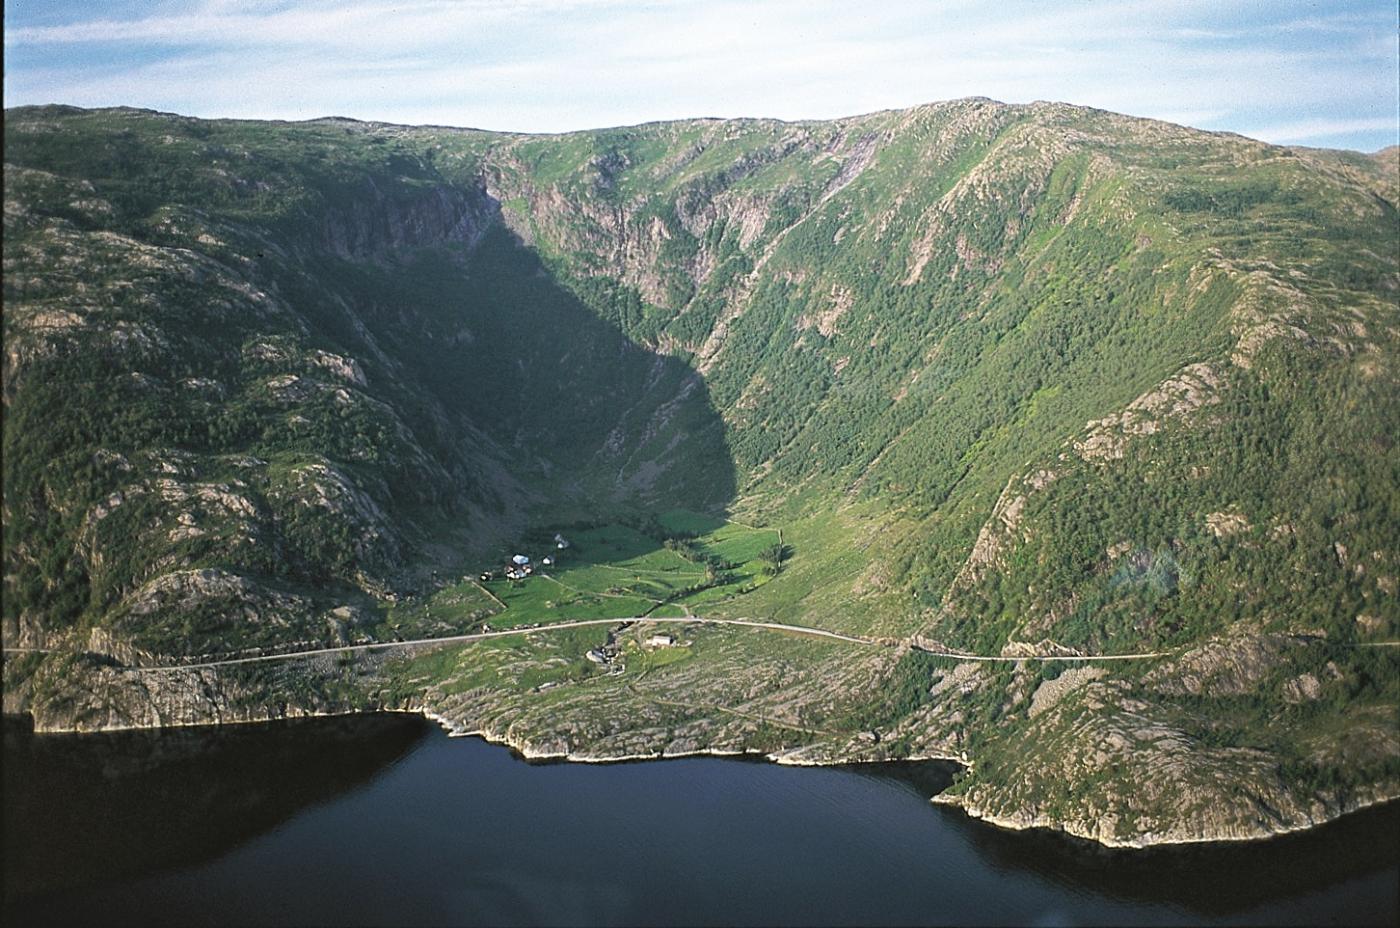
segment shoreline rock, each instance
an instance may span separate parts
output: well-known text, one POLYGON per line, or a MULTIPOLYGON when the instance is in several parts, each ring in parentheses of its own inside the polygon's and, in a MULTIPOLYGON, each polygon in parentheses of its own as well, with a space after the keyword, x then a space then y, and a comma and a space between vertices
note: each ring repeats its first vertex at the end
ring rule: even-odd
POLYGON ((1392 794, 1383 793, 1344 805, 1337 813, 1303 824, 1282 826, 1272 830, 1243 833, 1194 836, 1171 836, 1147 835, 1138 841, 1125 841, 1111 837, 1092 834, 1072 823, 1060 823, 1039 815, 1030 821, 998 815, 966 803, 961 796, 942 793, 929 798, 932 804, 956 808, 975 820, 1009 831, 1038 831, 1053 832, 1111 849, 1132 851, 1175 846, 1239 844, 1250 842, 1261 842, 1322 827, 1352 814, 1400 800, 1400 790, 1392 794))
MULTIPOLYGON (((438 726, 450 738, 476 738, 508 749, 526 763, 561 762, 591 764, 615 764, 710 756, 719 758, 758 757, 777 765, 797 767, 836 767, 859 763, 900 763, 941 762, 958 764, 965 770, 972 770, 975 761, 965 756, 923 754, 877 760, 829 756, 815 760, 802 756, 801 749, 770 751, 751 749, 702 748, 671 753, 605 755, 572 750, 563 751, 543 749, 527 740, 478 728, 469 728, 426 707, 410 706, 341 711, 305 710, 289 705, 279 714, 268 713, 204 721, 181 721, 153 726, 124 724, 105 727, 100 732, 131 731, 261 724, 295 719, 326 718, 387 713, 416 715, 438 726)), ((941 792, 929 798, 931 804, 958 809, 974 820, 1008 831, 1050 831, 1115 850, 1144 850, 1156 847, 1215 844, 1235 844, 1267 840, 1320 827, 1354 813, 1400 799, 1400 790, 1393 793, 1381 790, 1357 800, 1343 803, 1338 811, 1299 825, 1288 825, 1247 833, 1228 833, 1194 836, 1148 834, 1133 842, 1094 833, 1074 822, 1059 822, 1039 814, 1029 820, 998 815, 966 802, 963 796, 941 792)), ((35 724, 34 735, 87 735, 99 733, 75 728, 41 727, 35 724)))

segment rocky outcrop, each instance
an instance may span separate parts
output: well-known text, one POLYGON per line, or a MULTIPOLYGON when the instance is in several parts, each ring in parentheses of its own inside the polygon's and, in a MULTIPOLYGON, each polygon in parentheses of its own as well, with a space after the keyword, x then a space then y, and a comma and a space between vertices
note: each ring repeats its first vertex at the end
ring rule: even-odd
MULTIPOLYGON (((968 767, 960 782, 934 801, 959 806, 971 815, 1007 828, 1051 828, 1114 847, 1253 839, 1318 825, 1348 812, 1400 795, 1400 781, 1384 777, 1356 787, 1305 787, 1282 776, 1276 756, 1258 748, 1210 744, 1199 736, 1203 722, 1145 702, 1101 667, 1075 666, 1035 688, 1024 709, 1008 713, 1001 724, 1016 728, 1005 740, 981 731, 970 750, 962 735, 978 724, 968 712, 996 688, 995 675, 984 663, 960 662, 931 679, 928 705, 887 730, 804 725, 809 710, 829 705, 833 687, 843 692, 879 664, 887 673, 897 653, 880 650, 859 661, 828 663, 826 674, 809 675, 778 661, 718 680, 702 667, 637 688, 638 680, 528 694, 498 683, 466 689, 421 684, 414 693, 388 683, 398 673, 388 655, 370 653, 348 662, 334 655, 242 667, 141 670, 93 656, 67 658, 86 664, 84 688, 65 686, 73 667, 43 668, 6 694, 6 712, 30 712, 40 732, 241 722, 384 709, 421 712, 454 735, 477 735, 511 746, 528 758, 602 762, 707 754, 756 754, 786 764, 831 764, 924 758, 954 759, 968 767), (308 682, 358 680, 355 688, 308 686, 308 682)), ((1393 710, 1353 716, 1349 734, 1335 733, 1325 751, 1360 738, 1372 761, 1398 752, 1393 710)), ((1312 699, 1323 682, 1306 673, 1286 681, 1283 698, 1312 699)), ((515 674, 549 657, 518 652, 508 670, 515 674)))
POLYGON ((1200 409, 1220 402, 1223 378, 1217 368, 1206 362, 1189 366, 1129 403, 1122 412, 1088 423, 1086 436, 1073 442, 1074 451, 1086 461, 1101 461, 1122 458, 1128 440, 1133 436, 1151 435, 1162 428, 1167 419, 1183 420, 1196 414, 1200 409))
MULTIPOLYGON (((1138 834, 1124 829, 1125 817, 1111 810, 1092 817, 1069 818, 1025 808, 1005 808, 995 799, 985 800, 960 794, 943 793, 931 798, 934 803, 962 808, 968 815, 999 827, 1015 830, 1039 829, 1058 831, 1114 848, 1135 849, 1167 845, 1254 841, 1301 831, 1334 821, 1341 816, 1400 798, 1400 784, 1354 792, 1339 792, 1304 803, 1280 801, 1280 793, 1247 794, 1244 804, 1206 805, 1207 813, 1192 819, 1163 822, 1160 830, 1138 834)), ((1210 800, 1239 800, 1239 794, 1210 794, 1210 800)))
POLYGON ((1170 663, 1154 669, 1143 677, 1143 685, 1167 694, 1180 695, 1233 696, 1256 691, 1260 684, 1284 665, 1286 656, 1303 641, 1291 635, 1263 633, 1257 629, 1246 626, 1187 650, 1170 663))
POLYGON ((1012 477, 998 498, 990 516, 982 527, 965 563, 951 585, 953 591, 963 590, 973 585, 1001 564, 1004 552, 1023 539, 1021 524, 1028 497, 1032 494, 1043 490, 1058 478, 1057 472, 1047 468, 1040 468, 1030 473, 1012 477))
POLYGON ((1052 708, 1068 695, 1083 686, 1104 676, 1106 672, 1102 668, 1089 665, 1072 667, 1064 671, 1055 679, 1042 682, 1034 691, 1028 711, 1029 718, 1033 719, 1052 708))
MULTIPOLYGON (((1364 785, 1347 787, 1300 784, 1283 776, 1275 754, 1260 748, 1211 744, 1197 734, 1206 723, 1130 697, 1122 681, 1086 679, 1079 674, 1062 685, 1053 704, 1043 702, 1017 740, 1021 748, 994 747, 976 758, 972 776, 934 801, 960 806, 973 815, 1010 829, 1043 828, 1058 830, 1114 847, 1252 839, 1310 828, 1351 811, 1400 796, 1400 778, 1384 775, 1364 785), (1031 764, 1025 762, 1025 745, 1033 745, 1031 764)), ((1356 732, 1365 731, 1375 757, 1400 755, 1394 711, 1353 719, 1356 732)), ((1326 750, 1342 750, 1335 735, 1326 750)))
POLYGON ((360 260, 380 257, 402 249, 443 245, 475 246, 490 227, 500 221, 500 205, 481 188, 465 191, 457 187, 435 186, 409 197, 387 194, 372 177, 366 177, 362 191, 342 204, 331 207, 321 221, 319 246, 343 258, 360 260))

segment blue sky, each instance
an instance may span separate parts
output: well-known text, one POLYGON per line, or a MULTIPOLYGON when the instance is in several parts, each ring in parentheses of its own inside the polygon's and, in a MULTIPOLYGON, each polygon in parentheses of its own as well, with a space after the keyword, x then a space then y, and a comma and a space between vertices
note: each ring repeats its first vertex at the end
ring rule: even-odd
POLYGON ((525 131, 559 131, 697 116, 833 117, 973 95, 1013 102, 1059 100, 1243 134, 1273 142, 1373 150, 1400 141, 1400 24, 1395 0, 1207 0, 945 0, 267 0, 5 0, 4 104, 136 105, 192 115, 300 119, 326 115, 525 131))

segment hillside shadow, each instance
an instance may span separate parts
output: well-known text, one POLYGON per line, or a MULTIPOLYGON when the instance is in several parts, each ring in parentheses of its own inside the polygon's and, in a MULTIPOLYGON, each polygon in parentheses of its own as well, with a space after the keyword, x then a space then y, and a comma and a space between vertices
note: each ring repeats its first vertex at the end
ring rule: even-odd
MULTIPOLYGON (((638 512, 683 509, 720 513, 734 498, 737 480, 722 421, 701 375, 684 360, 656 352, 632 340, 604 306, 590 307, 551 273, 535 251, 497 221, 468 249, 459 244, 401 250, 374 264, 327 259, 336 269, 331 279, 349 291, 364 332, 348 325, 333 334, 371 357, 376 347, 396 365, 395 376, 424 390, 453 425, 445 430, 426 409, 420 423, 438 432, 438 450, 445 459, 489 451, 502 460, 507 472, 498 493, 523 489, 535 507, 560 506, 577 517, 612 516, 620 507, 638 512)), ((402 406, 413 409, 415 400, 405 395, 402 406)))

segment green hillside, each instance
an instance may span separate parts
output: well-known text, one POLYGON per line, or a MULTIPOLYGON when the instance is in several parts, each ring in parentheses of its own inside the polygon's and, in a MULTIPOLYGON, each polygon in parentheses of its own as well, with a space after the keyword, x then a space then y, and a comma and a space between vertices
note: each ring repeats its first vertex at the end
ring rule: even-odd
POLYGON ((1114 844, 1247 836, 1307 826, 1400 791, 1400 468, 1400 235, 1394 155, 1292 149, 1079 107, 970 99, 831 121, 693 120, 543 137, 326 120, 298 123, 205 121, 143 111, 29 107, 5 112, 4 472, 6 711, 30 711, 41 728, 89 728, 385 706, 418 708, 537 753, 609 757, 705 750, 757 750, 809 761, 957 755, 973 765, 946 798, 1004 824, 1056 826, 1114 844), (871 647, 714 625, 685 626, 673 651, 647 645, 646 626, 586 627, 421 651, 211 668, 152 679, 147 666, 641 613, 771 621, 870 637, 871 647), (472 583, 519 549, 538 555, 561 529, 582 541, 550 576, 472 583), (922 651, 988 656, 1156 654, 1134 663, 965 662, 922 651), (593 647, 618 656, 604 668, 582 658, 593 647))

